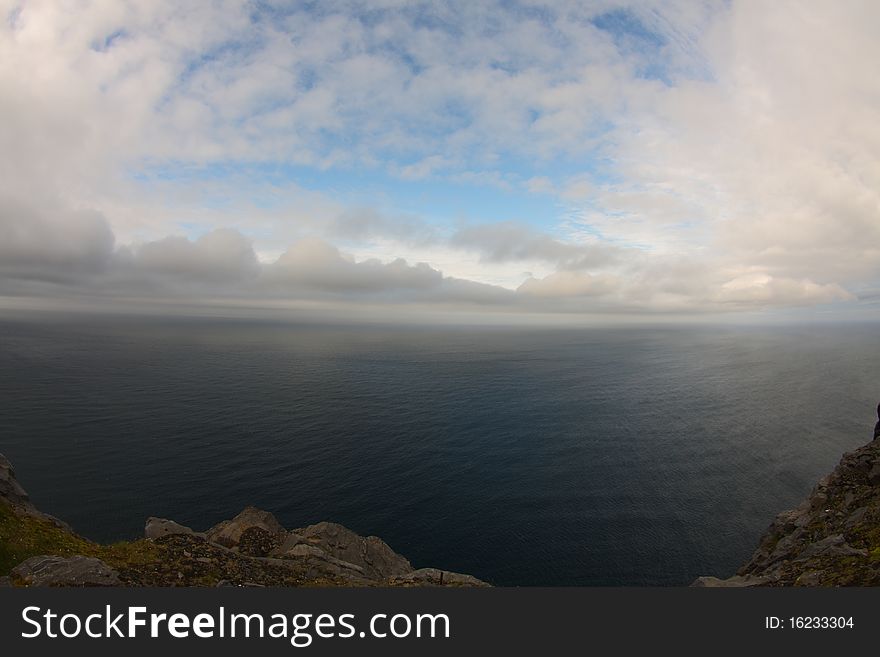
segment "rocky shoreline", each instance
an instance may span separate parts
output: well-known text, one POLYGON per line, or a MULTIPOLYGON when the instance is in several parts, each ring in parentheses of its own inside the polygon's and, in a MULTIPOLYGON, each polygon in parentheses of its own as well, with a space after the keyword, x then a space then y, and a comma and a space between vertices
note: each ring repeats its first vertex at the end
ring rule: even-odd
POLYGON ((17 480, 9 460, 0 454, 0 585, 25 586, 353 586, 450 586, 481 587, 489 585, 472 576, 433 568, 415 569, 406 558, 392 550, 382 539, 374 536, 363 537, 341 525, 324 522, 287 531, 271 513, 248 506, 241 513, 200 533, 165 518, 147 518, 143 539, 107 545, 96 544, 76 534, 67 524, 38 510, 17 480))

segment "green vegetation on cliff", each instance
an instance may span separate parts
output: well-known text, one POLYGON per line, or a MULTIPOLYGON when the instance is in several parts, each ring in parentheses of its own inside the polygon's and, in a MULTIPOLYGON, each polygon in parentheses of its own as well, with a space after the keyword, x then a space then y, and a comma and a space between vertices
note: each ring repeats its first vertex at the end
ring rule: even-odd
POLYGON ((79 555, 99 558, 113 568, 123 568, 135 565, 141 567, 157 561, 160 555, 156 545, 146 540, 129 541, 106 545, 99 545, 70 532, 49 519, 16 511, 10 505, 0 502, 0 576, 8 575, 15 566, 29 558, 40 555, 70 556, 79 555))

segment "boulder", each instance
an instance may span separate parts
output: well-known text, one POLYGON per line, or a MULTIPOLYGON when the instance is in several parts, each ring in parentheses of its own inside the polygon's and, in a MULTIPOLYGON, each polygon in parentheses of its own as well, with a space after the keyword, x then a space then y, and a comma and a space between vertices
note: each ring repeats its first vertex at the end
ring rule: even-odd
POLYGON ((742 576, 737 575, 726 579, 721 579, 709 576, 699 577, 691 584, 692 587, 701 588, 736 588, 757 586, 761 586, 771 581, 767 578, 748 575, 742 576))
POLYGON ((144 533, 146 539, 154 540, 165 536, 182 534, 189 535, 204 536, 204 534, 199 534, 195 532, 190 528, 179 524, 171 520, 154 517, 149 517, 146 522, 144 533))
POLYGON ((295 542, 291 548, 286 544, 274 552, 276 555, 282 558, 311 557, 326 559, 329 555, 323 550, 315 546, 299 542, 295 542))
POLYGON ((289 559, 301 558, 319 560, 334 567, 329 570, 335 574, 341 574, 347 571, 353 571, 361 576, 365 575, 364 570, 361 566, 335 558, 317 547, 303 543, 296 545, 284 554, 284 558, 289 559))
POLYGON ((42 555, 29 558, 11 570, 11 579, 15 582, 26 586, 49 587, 71 587, 116 586, 121 585, 117 572, 99 559, 81 556, 63 557, 42 555))
POLYGON ((284 534, 285 530, 271 513, 249 506, 231 520, 224 521, 214 526, 205 533, 207 540, 228 548, 237 547, 245 531, 253 527, 257 527, 273 535, 280 537, 284 534))
POLYGON ((868 556, 867 550, 854 548, 849 545, 841 534, 835 534, 810 544, 800 553, 798 559, 808 559, 813 557, 822 556, 842 557, 843 556, 868 556))
POLYGON ((365 575, 372 579, 381 580, 404 575, 414 570, 406 558, 393 551, 384 541, 374 536, 363 537, 341 525, 329 522, 321 522, 316 524, 289 532, 281 545, 273 554, 280 556, 292 556, 296 547, 302 544, 319 549, 327 555, 340 561, 360 567, 365 575))

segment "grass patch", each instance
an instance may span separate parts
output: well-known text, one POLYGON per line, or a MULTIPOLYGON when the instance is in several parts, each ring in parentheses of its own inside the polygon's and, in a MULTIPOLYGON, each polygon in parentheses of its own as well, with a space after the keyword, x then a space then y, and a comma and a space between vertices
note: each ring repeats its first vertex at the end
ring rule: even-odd
POLYGON ((106 545, 98 545, 92 544, 93 550, 88 556, 98 557, 114 568, 133 567, 154 563, 160 560, 159 549, 154 543, 145 539, 134 541, 127 541, 106 545))
POLYGON ((0 502, 0 576, 7 575, 11 569, 23 561, 33 556, 44 554, 67 556, 87 553, 97 546, 56 526, 48 520, 17 513, 7 504, 0 502))
POLYGON ((135 566, 156 562, 159 558, 158 547, 147 540, 127 541, 106 545, 99 545, 62 529, 46 519, 17 513, 7 504, 0 502, 0 576, 8 575, 12 568, 28 558, 39 555, 50 555, 65 556, 80 555, 96 557, 103 560, 110 566, 116 568, 135 566))

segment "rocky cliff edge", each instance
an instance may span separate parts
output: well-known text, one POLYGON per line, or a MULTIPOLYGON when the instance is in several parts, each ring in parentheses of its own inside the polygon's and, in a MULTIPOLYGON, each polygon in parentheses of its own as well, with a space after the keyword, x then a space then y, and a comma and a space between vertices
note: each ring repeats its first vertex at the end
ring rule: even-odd
POLYGON ((871 443, 844 455, 834 470, 819 481, 807 499, 795 509, 780 513, 765 532, 750 560, 731 578, 700 577, 694 582, 694 586, 880 586, 880 439, 876 438, 871 443))

